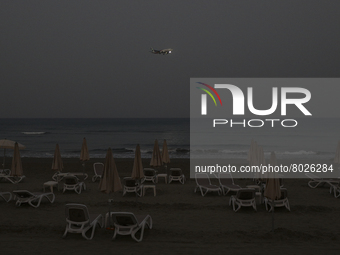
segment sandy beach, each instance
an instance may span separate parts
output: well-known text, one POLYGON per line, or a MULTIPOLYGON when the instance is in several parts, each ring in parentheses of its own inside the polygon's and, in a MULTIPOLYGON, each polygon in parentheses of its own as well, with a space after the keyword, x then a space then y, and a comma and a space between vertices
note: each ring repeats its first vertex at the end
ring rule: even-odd
MULTIPOLYGON (((339 217, 340 207, 339 200, 330 195, 328 187, 314 189, 308 188, 306 179, 288 179, 283 183, 288 190, 291 212, 282 207, 275 210, 274 217, 275 231, 271 233, 272 223, 272 215, 266 211, 264 204, 258 205, 257 213, 251 208, 243 208, 235 214, 228 204, 230 195, 220 196, 212 193, 202 197, 199 192, 194 193, 195 180, 187 178, 185 185, 175 182, 167 185, 161 178, 156 186, 157 195, 153 196, 152 192, 148 191, 145 196, 136 198, 132 193, 123 197, 121 192, 109 195, 98 192, 98 184, 91 181, 93 174, 92 166, 94 162, 103 162, 105 159, 92 159, 86 163, 86 172, 90 176, 85 182, 88 189, 80 194, 71 191, 63 192, 55 190, 55 203, 44 202, 36 209, 26 204, 16 208, 14 201, 9 202, 1 201, 1 225, 0 236, 2 254, 56 254, 62 252, 69 254, 77 252, 84 254, 106 254, 110 253, 121 254, 218 254, 229 252, 240 254, 247 252, 254 254, 285 254, 289 252, 296 254, 307 252, 314 254, 324 251, 332 254, 340 249, 339 238, 339 217), (137 244, 130 236, 119 236, 112 242, 113 231, 98 228, 92 241, 87 241, 78 234, 69 234, 64 240, 62 236, 65 229, 64 204, 73 202, 85 204, 91 213, 100 213, 105 214, 108 210, 108 198, 114 199, 112 211, 130 211, 136 214, 150 214, 153 220, 153 229, 146 229, 143 241, 137 244)), ((26 189, 30 191, 42 191, 43 183, 50 180, 53 172, 50 168, 52 159, 23 158, 22 161, 26 178, 22 183, 16 184, 1 182, 0 191, 12 191, 18 189, 26 189)), ((117 168, 121 178, 130 175, 134 159, 116 159, 117 168)), ((82 168, 78 159, 64 159, 64 172, 81 172, 82 168)), ((189 160, 173 159, 168 167, 180 167, 189 178, 189 160)), ((253 184, 252 180, 234 180, 239 185, 244 186, 253 184)), ((150 159, 143 159, 144 168, 148 165, 150 159)))

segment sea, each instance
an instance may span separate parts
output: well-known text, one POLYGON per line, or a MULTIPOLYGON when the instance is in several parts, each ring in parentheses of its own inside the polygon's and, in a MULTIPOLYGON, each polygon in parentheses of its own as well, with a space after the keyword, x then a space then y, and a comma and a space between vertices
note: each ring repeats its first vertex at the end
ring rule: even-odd
MULTIPOLYGON (((267 127, 254 129, 248 127, 230 128, 226 127, 226 139, 216 140, 216 146, 209 146, 205 148, 190 148, 190 118, 153 118, 149 119, 143 118, 136 119, 122 118, 115 118, 111 119, 105 118, 81 119, 77 118, 53 119, 42 118, 34 119, 25 118, 19 119, 4 118, 0 120, 0 139, 9 139, 23 144, 26 148, 20 151, 21 157, 53 158, 55 148, 58 143, 63 158, 79 158, 83 140, 85 136, 89 150, 90 158, 104 158, 108 147, 112 149, 114 158, 133 158, 137 143, 141 148, 142 158, 151 158, 155 140, 157 139, 161 150, 165 138, 168 147, 170 158, 190 158, 190 152, 197 149, 206 157, 217 154, 227 158, 246 159, 249 151, 251 141, 253 138, 264 151, 267 158, 274 151, 278 159, 294 158, 305 159, 333 159, 340 139, 340 119, 310 119, 303 121, 295 128, 274 128, 267 127)), ((6 150, 6 155, 11 156, 11 150, 6 150)))

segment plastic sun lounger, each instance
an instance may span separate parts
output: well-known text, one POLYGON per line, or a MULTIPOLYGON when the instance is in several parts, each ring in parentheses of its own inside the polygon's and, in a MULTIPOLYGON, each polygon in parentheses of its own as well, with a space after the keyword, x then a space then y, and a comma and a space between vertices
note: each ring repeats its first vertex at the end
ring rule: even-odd
POLYGON ((3 179, 4 179, 14 184, 21 182, 25 177, 26 176, 13 176, 2 174, 0 174, 0 180, 3 179))
POLYGON ((271 212, 273 208, 273 204, 274 202, 274 207, 286 207, 290 212, 290 208, 289 201, 287 195, 287 189, 283 188, 282 190, 281 188, 281 197, 278 199, 273 201, 265 197, 264 199, 266 210, 269 212, 271 212))
POLYGON ((242 188, 238 185, 234 184, 234 182, 231 174, 229 173, 220 173, 218 177, 218 178, 223 194, 224 195, 228 194, 229 191, 233 191, 236 192, 242 188))
POLYGON ((142 195, 142 189, 143 185, 140 185, 136 180, 131 178, 132 177, 126 177, 123 179, 124 183, 123 192, 123 196, 128 192, 132 192, 137 194, 140 198, 142 195))
POLYGON ((102 176, 104 169, 104 164, 99 162, 97 162, 93 164, 94 174, 94 176, 92 178, 92 182, 96 182, 96 180, 100 180, 102 176))
POLYGON ((11 174, 11 170, 9 169, 0 169, 0 174, 3 174, 9 176, 11 174))
POLYGON ((55 173, 52 177, 53 180, 59 182, 65 178, 67 176, 81 176, 85 178, 82 180, 86 180, 88 178, 88 174, 85 173, 85 174, 81 172, 72 172, 74 173, 69 172, 63 173, 59 171, 55 173))
POLYGON ((55 195, 51 192, 47 193, 34 192, 30 192, 26 190, 15 190, 17 191, 13 191, 13 193, 15 196, 16 202, 16 206, 19 206, 24 203, 27 203, 33 207, 37 208, 38 207, 39 207, 41 202, 43 198, 45 198, 51 202, 52 203, 53 203, 55 199, 55 195))
POLYGON ((109 217, 109 213, 106 214, 106 226, 109 226, 108 221, 111 220, 113 221, 114 229, 114 234, 112 238, 113 240, 115 239, 117 235, 131 235, 131 236, 135 241, 140 242, 142 241, 144 232, 145 226, 149 227, 149 229, 152 229, 152 219, 150 215, 139 216, 135 216, 133 213, 129 212, 111 212, 110 215, 110 219, 109 217), (140 232, 138 238, 138 232, 140 232))
POLYGON ((84 182, 80 182, 78 178, 75 176, 71 176, 65 176, 64 178, 64 182, 63 193, 67 190, 73 190, 78 194, 80 194, 82 190, 82 189, 86 190, 86 186, 84 182))
POLYGON ((315 188, 321 185, 327 184, 331 186, 335 184, 339 184, 339 182, 340 180, 328 178, 320 178, 317 176, 311 173, 307 173, 305 174, 309 179, 310 177, 310 181, 308 182, 308 186, 312 188, 315 188))
POLYGON ((90 215, 86 206, 82 204, 65 204, 66 227, 63 237, 64 239, 68 233, 81 233, 85 239, 90 240, 93 238, 96 226, 99 225, 102 229, 103 225, 103 219, 102 214, 96 215, 90 215), (85 234, 92 228, 90 236, 85 234))
POLYGON ((143 169, 144 173, 144 177, 145 176, 142 180, 142 183, 146 181, 152 181, 153 183, 157 183, 158 181, 157 175, 157 171, 155 169, 149 168, 145 168, 143 169))
POLYGON ((253 207, 255 211, 257 211, 256 206, 255 194, 255 190, 254 189, 250 189, 244 188, 242 189, 241 189, 237 192, 236 196, 232 195, 230 199, 229 204, 230 206, 232 203, 233 209, 236 213, 241 207, 253 207))
POLYGON ((340 197, 340 184, 338 183, 330 183, 330 193, 334 192, 334 197, 336 198, 340 197))
POLYGON ((215 185, 212 185, 209 178, 208 174, 204 173, 197 173, 195 176, 196 183, 197 185, 194 190, 195 194, 198 188, 201 192, 201 195, 204 196, 209 192, 218 192, 219 195, 221 195, 222 191, 220 187, 215 185))
POLYGON ((1 197, 7 202, 9 202, 12 198, 12 194, 9 192, 0 192, 0 197, 1 197))
POLYGON ((182 184, 186 183, 185 182, 185 177, 180 168, 170 168, 170 172, 169 179, 168 183, 171 183, 173 181, 178 181, 182 184))

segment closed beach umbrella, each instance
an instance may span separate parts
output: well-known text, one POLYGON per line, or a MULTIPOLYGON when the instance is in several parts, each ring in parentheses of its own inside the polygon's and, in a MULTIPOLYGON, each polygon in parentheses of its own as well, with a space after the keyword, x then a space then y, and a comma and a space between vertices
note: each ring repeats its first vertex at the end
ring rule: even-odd
MULTIPOLYGON (((271 152, 271 155, 269 161, 269 165, 274 168, 276 165, 277 167, 277 161, 275 152, 271 152)), ((267 179, 269 175, 267 171, 264 175, 265 175, 264 178, 265 179, 267 179)))
MULTIPOLYGON (((258 146, 258 151, 257 149, 258 157, 258 165, 261 166, 259 165, 265 166, 266 164, 263 148, 260 146, 258 146)), ((262 172, 260 173, 258 173, 258 178, 262 180, 266 177, 264 176, 263 176, 262 172)))
MULTIPOLYGON (((259 151, 256 140, 255 142, 254 140, 251 141, 251 145, 248 156, 249 164, 249 166, 259 166, 259 151)), ((259 173, 254 173, 254 177, 255 179, 259 179, 260 177, 259 173)))
POLYGON ((270 200, 274 200, 280 198, 281 194, 280 186, 280 182, 279 179, 275 173, 268 173, 269 178, 267 179, 266 183, 266 187, 264 192, 264 196, 270 199, 270 200))
POLYGON ((54 156, 52 164, 52 168, 50 169, 61 172, 63 168, 63 163, 61 157, 59 146, 60 145, 56 144, 55 153, 54 151, 54 156))
POLYGON ((11 173, 12 176, 21 176, 23 175, 23 171, 21 159, 19 150, 19 146, 18 143, 15 143, 13 158, 12 160, 11 173))
MULTIPOLYGON (((111 148, 109 148, 106 155, 104 167, 104 170, 102 174, 102 177, 99 184, 99 190, 104 193, 109 194, 112 192, 116 192, 117 191, 122 190, 122 187, 120 179, 117 170, 115 162, 113 156, 111 148)), ((109 201, 109 225, 111 225, 110 207, 111 201, 110 199, 109 201)))
POLYGON ((165 165, 167 175, 168 174, 167 169, 167 164, 171 162, 170 161, 167 145, 165 138, 163 144, 162 152, 161 157, 162 155, 162 161, 165 165))
POLYGON ((168 152, 167 143, 165 139, 164 139, 162 151, 162 162, 166 164, 170 163, 169 153, 168 152))
POLYGON ((117 170, 115 162, 113 156, 111 148, 109 148, 107 152, 105 160, 104 169, 101 180, 100 179, 99 189, 100 191, 108 194, 112 192, 116 192, 117 191, 122 190, 122 187, 120 179, 117 170))
POLYGON ((162 158, 159 148, 157 139, 156 138, 154 145, 152 156, 150 163, 150 166, 155 166, 153 167, 161 166, 162 164, 162 158))
POLYGON ((135 179, 140 179, 144 178, 144 175, 142 162, 141 155, 140 146, 139 144, 136 146, 135 155, 133 169, 131 177, 135 179))
POLYGON ((334 163, 336 163, 340 164, 340 142, 339 140, 338 144, 334 160, 334 163))
POLYGON ((280 183, 279 178, 278 178, 276 173, 274 172, 270 172, 268 175, 269 177, 266 182, 266 187, 263 195, 272 201, 272 231, 274 231, 274 200, 275 200, 281 197, 280 183))
MULTIPOLYGON (((2 169, 5 169, 5 161, 6 153, 6 149, 14 149, 15 145, 16 142, 11 140, 6 139, 2 139, 1 141, 0 139, 0 148, 3 148, 4 150, 3 162, 2 169)), ((19 143, 18 142, 18 146, 19 150, 24 149, 25 149, 25 146, 19 143)))
POLYGON ((88 161, 90 159, 87 145, 86 139, 84 136, 82 145, 81 149, 80 160, 82 161, 83 171, 83 176, 85 173, 85 161, 88 161))
POLYGON ((80 160, 84 162, 84 161, 88 161, 90 159, 88 150, 86 138, 84 136, 82 145, 81 149, 80 160))

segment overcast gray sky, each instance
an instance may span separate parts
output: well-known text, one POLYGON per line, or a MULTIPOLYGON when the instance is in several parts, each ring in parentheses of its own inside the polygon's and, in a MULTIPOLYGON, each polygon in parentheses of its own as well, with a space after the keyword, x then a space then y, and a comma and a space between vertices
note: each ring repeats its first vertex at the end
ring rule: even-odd
POLYGON ((0 3, 0 31, 1 61, 0 76, 1 96, 0 117, 189 117, 190 109, 189 85, 191 77, 338 77, 340 68, 340 21, 340 1, 291 0, 277 1, 225 1, 182 1, 175 0, 167 1, 94 1, 80 0, 52 1, 48 0, 36 1, 2 1, 0 3), (149 53, 150 46, 156 49, 173 48, 173 54, 163 56, 149 53))

